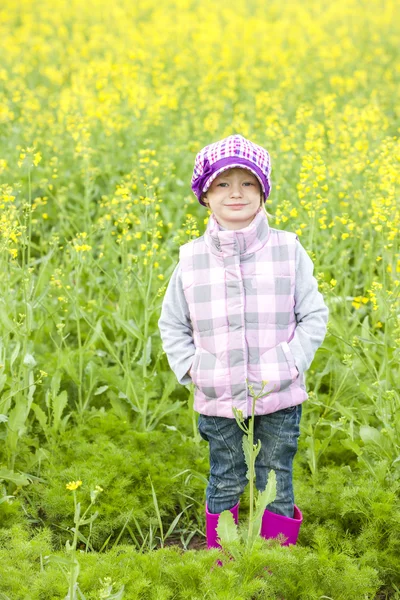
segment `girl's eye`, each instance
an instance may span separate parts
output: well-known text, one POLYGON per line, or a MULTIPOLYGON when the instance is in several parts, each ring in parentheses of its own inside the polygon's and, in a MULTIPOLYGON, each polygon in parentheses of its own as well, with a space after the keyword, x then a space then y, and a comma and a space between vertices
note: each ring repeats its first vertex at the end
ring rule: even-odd
MULTIPOLYGON (((228 183, 224 182, 217 184, 217 187, 223 185, 228 185, 228 183)), ((250 185, 254 185, 254 183, 250 182, 243 182, 246 184, 250 185)))

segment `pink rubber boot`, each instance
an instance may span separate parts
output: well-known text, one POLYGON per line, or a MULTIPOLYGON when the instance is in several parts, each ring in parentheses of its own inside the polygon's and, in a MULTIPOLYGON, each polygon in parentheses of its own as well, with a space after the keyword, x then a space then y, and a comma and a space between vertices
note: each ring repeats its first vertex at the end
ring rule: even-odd
POLYGON ((296 544, 300 528, 303 518, 302 513, 296 505, 294 507, 294 514, 293 518, 286 517, 272 512, 266 509, 263 515, 262 524, 260 534, 262 537, 267 539, 272 538, 276 538, 279 534, 283 534, 287 539, 282 545, 296 544))
MULTIPOLYGON (((206 502, 205 516, 206 514, 206 530, 207 548, 221 548, 221 547, 217 540, 218 538, 216 529, 218 524, 220 513, 213 514, 208 511, 208 506, 206 502)), ((238 512, 240 500, 235 506, 229 509, 233 516, 236 524, 238 524, 238 512)))

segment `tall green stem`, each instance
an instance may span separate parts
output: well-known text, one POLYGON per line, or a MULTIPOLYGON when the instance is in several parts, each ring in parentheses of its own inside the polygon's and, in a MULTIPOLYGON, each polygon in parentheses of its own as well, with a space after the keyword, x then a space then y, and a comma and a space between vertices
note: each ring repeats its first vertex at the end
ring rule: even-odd
POLYGON ((31 245, 32 223, 32 203, 31 180, 31 171, 29 167, 28 172, 28 201, 29 205, 28 226, 28 249, 27 264, 29 268, 30 260, 31 245))
MULTIPOLYGON (((252 459, 249 466, 250 478, 249 482, 250 484, 250 506, 249 519, 248 540, 249 544, 251 539, 252 541, 253 527, 254 497, 254 479, 255 461, 252 459)), ((249 439, 249 443, 251 451, 253 451, 254 445, 254 415, 255 411, 256 395, 254 395, 252 399, 252 413, 249 425, 248 435, 249 439)))
MULTIPOLYGON (((153 255, 151 258, 150 265, 146 266, 145 274, 146 290, 144 306, 144 326, 143 357, 142 372, 144 383, 142 413, 142 424, 143 430, 146 430, 147 422, 148 399, 147 378, 147 363, 148 359, 147 354, 147 343, 149 332, 149 323, 151 312, 149 309, 152 280, 152 275, 153 255)), ((145 218, 146 230, 148 226, 148 211, 146 205, 145 218)))
MULTIPOLYGON (((79 373, 78 396, 79 412, 82 416, 83 405, 82 394, 83 366, 83 360, 82 343, 80 323, 80 312, 78 303, 79 301, 79 295, 77 294, 74 305, 74 309, 77 328, 78 349, 79 353, 79 373)), ((77 270, 76 284, 76 288, 79 292, 80 271, 81 271, 80 265, 77 270)))
POLYGON ((147 420, 148 397, 147 384, 147 340, 149 331, 148 314, 147 304, 144 308, 144 327, 143 356, 142 373, 144 385, 143 388, 143 394, 142 417, 142 424, 143 430, 146 430, 147 420))

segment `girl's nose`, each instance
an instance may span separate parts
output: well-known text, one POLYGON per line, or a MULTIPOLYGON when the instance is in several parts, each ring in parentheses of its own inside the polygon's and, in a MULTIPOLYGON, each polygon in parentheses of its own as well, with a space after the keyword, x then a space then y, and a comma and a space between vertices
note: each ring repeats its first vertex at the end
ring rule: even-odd
POLYGON ((241 187, 240 184, 235 184, 233 183, 231 187, 231 195, 234 196, 241 195, 242 193, 241 187))

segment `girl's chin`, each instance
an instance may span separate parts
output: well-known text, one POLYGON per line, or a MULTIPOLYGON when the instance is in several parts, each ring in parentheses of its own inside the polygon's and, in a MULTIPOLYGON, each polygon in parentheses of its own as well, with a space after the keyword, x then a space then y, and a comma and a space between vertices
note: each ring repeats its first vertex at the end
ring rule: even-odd
POLYGON ((234 210, 230 209, 231 210, 223 211, 223 212, 220 216, 224 219, 228 221, 230 220, 234 221, 241 220, 247 220, 251 218, 255 215, 257 211, 251 211, 243 209, 238 209, 234 210))

